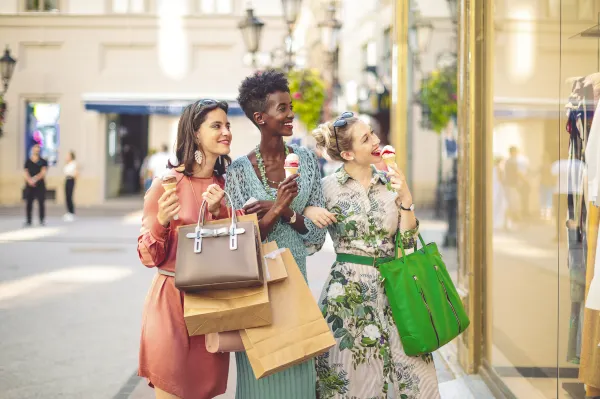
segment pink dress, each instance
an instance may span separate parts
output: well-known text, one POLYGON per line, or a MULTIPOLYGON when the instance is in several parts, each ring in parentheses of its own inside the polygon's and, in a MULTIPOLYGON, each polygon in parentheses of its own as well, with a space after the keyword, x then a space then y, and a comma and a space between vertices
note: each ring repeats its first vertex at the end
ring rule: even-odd
MULTIPOLYGON (((226 392, 229 364, 229 354, 211 354, 206 351, 204 336, 188 336, 183 316, 183 294, 174 285, 174 278, 157 273, 148 292, 143 313, 143 317, 138 374, 148 379, 149 385, 160 389, 183 399, 206 399, 211 398, 226 392)), ((179 220, 173 221, 167 229, 157 222, 158 200, 164 192, 160 179, 155 179, 144 200, 143 228, 146 232, 138 238, 138 252, 141 262, 148 267, 157 267, 167 271, 175 272, 175 263, 177 244, 177 226, 197 223, 199 211, 198 203, 202 204, 202 195, 210 184, 216 183, 223 187, 225 181, 221 178, 189 178, 178 172, 172 172, 178 178, 177 193, 181 206, 179 220)), ((223 202, 221 215, 227 215, 223 202)))

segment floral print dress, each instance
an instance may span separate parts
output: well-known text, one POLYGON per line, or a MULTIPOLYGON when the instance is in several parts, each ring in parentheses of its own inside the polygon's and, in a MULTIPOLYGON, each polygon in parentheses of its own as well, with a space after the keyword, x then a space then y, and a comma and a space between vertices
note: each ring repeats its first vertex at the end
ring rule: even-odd
MULTIPOLYGON (((336 345, 327 353, 317 358, 317 388, 320 399, 385 399, 392 396, 397 399, 433 399, 440 398, 436 373, 432 356, 409 357, 404 352, 377 267, 337 261, 332 268, 319 301, 324 316, 329 324, 336 339, 336 345)), ((328 227, 336 252, 371 257, 394 257, 394 239, 400 220, 396 193, 389 183, 385 173, 373 168, 373 178, 368 189, 350 177, 342 166, 333 174, 323 179, 323 188, 327 209, 336 215, 337 223, 328 227)), ((401 232, 405 247, 414 247, 418 226, 412 230, 401 232)))

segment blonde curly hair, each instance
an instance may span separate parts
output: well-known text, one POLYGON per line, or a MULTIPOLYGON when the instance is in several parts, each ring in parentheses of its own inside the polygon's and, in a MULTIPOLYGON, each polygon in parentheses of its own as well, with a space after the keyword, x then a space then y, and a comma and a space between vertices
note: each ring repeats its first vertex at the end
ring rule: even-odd
POLYGON ((326 151, 329 157, 333 160, 344 162, 346 161, 341 155, 341 151, 352 151, 352 130, 354 125, 359 122, 359 118, 355 117, 345 118, 347 124, 344 126, 335 128, 335 133, 333 125, 335 121, 329 121, 321 124, 310 133, 315 139, 318 147, 326 151))

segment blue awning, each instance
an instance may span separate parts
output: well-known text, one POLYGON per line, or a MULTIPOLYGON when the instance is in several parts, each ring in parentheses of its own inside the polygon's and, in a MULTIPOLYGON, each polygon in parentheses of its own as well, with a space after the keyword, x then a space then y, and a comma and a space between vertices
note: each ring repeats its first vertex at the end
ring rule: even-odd
MULTIPOLYGON (((183 111, 183 109, 194 101, 107 101, 85 101, 85 110, 94 111, 101 113, 129 114, 144 115, 162 115, 179 116, 183 111)), ((240 116, 244 114, 241 108, 237 102, 228 101, 229 107, 229 116, 240 116)))

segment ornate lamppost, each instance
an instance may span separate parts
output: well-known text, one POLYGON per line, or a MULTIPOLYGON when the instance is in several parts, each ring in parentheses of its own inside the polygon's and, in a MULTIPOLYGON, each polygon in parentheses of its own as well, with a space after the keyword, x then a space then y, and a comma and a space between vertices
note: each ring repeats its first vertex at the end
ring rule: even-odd
POLYGON ((339 43, 339 33, 342 27, 342 23, 336 19, 336 9, 334 1, 331 1, 326 10, 325 19, 318 25, 321 31, 321 40, 331 68, 331 75, 330 84, 328 92, 327 107, 326 105, 323 120, 327 120, 331 119, 331 109, 334 92, 339 85, 338 78, 338 65, 339 43))
POLYGON ((4 54, 2 58, 0 58, 0 75, 2 79, 3 83, 3 90, 1 94, 6 93, 10 81, 12 77, 17 60, 11 57, 10 50, 8 45, 5 50, 4 54))
POLYGON ((289 72, 294 66, 294 59, 293 38, 292 36, 297 19, 301 10, 302 0, 282 0, 282 4, 284 19, 286 23, 288 30, 285 40, 284 50, 285 52, 285 57, 284 70, 289 72))
POLYGON ((0 92, 0 138, 3 134, 3 126, 7 107, 3 97, 7 90, 14 71, 17 60, 11 56, 9 47, 7 46, 5 50, 4 54, 0 59, 0 76, 2 80, 3 85, 2 92, 0 92))
POLYGON ((264 26, 264 23, 254 15, 254 10, 248 7, 247 11, 246 18, 239 23, 239 28, 242 33, 243 39, 247 50, 252 56, 252 67, 256 69, 256 53, 259 51, 262 30, 264 26))
MULTIPOLYGON (((452 170, 446 184, 446 189, 444 195, 446 202, 446 208, 448 225, 448 229, 444 241, 444 247, 456 247, 458 239, 457 232, 458 196, 458 148, 452 159, 452 170)), ((456 45, 456 38, 458 26, 458 14, 457 9, 458 5, 457 0, 447 0, 450 13, 450 17, 455 31, 454 42, 454 49, 446 55, 447 63, 446 68, 450 68, 456 73, 457 50, 456 45)), ((438 58, 438 64, 444 58, 442 53, 438 58)), ((453 131, 453 141, 455 147, 456 145, 456 138, 453 131)), ((454 121, 452 127, 454 130, 454 121)))

